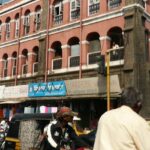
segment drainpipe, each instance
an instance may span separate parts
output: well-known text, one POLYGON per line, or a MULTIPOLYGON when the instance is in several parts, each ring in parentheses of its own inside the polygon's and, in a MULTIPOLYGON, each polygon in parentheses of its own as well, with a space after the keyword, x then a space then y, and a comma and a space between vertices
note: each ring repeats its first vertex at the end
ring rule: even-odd
POLYGON ((46 34, 46 54, 45 58, 46 56, 45 70, 45 77, 44 81, 47 82, 47 78, 48 68, 48 56, 49 42, 49 31, 50 17, 50 7, 49 9, 50 5, 50 0, 48 0, 48 8, 47 21, 46 34))
POLYGON ((21 24, 22 10, 22 6, 20 9, 19 23, 19 32, 18 37, 17 41, 18 39, 18 44, 17 57, 16 69, 15 82, 14 84, 17 85, 17 79, 19 67, 19 56, 20 48, 20 44, 21 30, 21 24))
POLYGON ((79 79, 82 78, 82 8, 81 10, 82 6, 82 0, 80 2, 80 60, 79 73, 79 79))

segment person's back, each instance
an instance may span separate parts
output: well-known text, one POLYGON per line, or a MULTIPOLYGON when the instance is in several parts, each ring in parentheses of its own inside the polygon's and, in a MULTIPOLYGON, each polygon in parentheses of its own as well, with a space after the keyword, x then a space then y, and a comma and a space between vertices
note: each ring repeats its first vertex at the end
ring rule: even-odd
POLYGON ((94 150, 150 150, 150 141, 149 143, 150 135, 150 128, 145 120, 129 107, 124 105, 118 108, 107 112, 102 115, 100 119, 98 124, 98 128, 95 142, 94 146, 94 150))

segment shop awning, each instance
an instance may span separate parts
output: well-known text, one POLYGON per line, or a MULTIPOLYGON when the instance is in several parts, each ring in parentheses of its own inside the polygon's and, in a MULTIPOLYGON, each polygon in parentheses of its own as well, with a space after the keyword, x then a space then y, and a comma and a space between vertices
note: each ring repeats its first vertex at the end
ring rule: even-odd
POLYGON ((0 104, 16 104, 24 102, 25 100, 16 101, 14 100, 15 101, 12 100, 10 101, 1 101, 0 104))
MULTIPOLYGON (((88 78, 77 79, 65 81, 67 90, 67 96, 70 97, 106 97, 107 89, 107 83, 106 85, 107 80, 106 77, 99 75, 101 76, 88 78)), ((110 76, 110 96, 113 97, 119 97, 121 92, 120 83, 119 84, 119 79, 118 75, 114 75, 110 76)))

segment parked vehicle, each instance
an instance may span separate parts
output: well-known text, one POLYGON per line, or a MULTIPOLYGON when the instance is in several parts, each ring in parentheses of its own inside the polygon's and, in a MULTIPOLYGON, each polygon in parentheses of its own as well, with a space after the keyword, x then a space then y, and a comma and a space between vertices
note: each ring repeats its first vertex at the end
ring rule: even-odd
POLYGON ((35 149, 39 147, 40 145, 39 137, 40 137, 44 128, 53 118, 53 114, 16 114, 12 119, 10 123, 10 127, 9 128, 8 133, 5 139, 5 143, 4 150, 24 150, 35 149))

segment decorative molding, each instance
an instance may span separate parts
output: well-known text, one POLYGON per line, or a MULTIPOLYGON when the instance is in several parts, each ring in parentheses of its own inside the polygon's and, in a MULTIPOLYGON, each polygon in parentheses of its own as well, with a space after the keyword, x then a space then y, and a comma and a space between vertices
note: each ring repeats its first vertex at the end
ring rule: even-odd
POLYGON ((110 40, 111 42, 111 38, 110 37, 106 35, 107 36, 103 36, 98 39, 102 40, 110 40))
POLYGON ((55 52, 55 50, 51 48, 50 49, 49 47, 48 52, 55 52))
POLYGON ((30 52, 29 51, 28 56, 33 55, 37 55, 33 52, 30 52))
POLYGON ((25 56, 23 55, 19 55, 19 58, 25 58, 25 56))
POLYGON ((89 44, 89 41, 83 40, 85 41, 80 42, 83 44, 89 44))
POLYGON ((65 44, 67 45, 62 45, 61 47, 62 49, 69 48, 70 48, 70 45, 69 45, 65 44))

